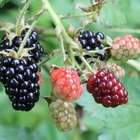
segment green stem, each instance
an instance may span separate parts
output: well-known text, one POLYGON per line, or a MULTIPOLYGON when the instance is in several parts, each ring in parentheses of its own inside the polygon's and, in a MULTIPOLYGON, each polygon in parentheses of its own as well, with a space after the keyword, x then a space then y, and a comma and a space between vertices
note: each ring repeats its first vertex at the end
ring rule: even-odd
POLYGON ((68 50, 69 53, 68 54, 73 66, 75 65, 80 71, 81 73, 82 71, 82 70, 78 63, 76 61, 74 57, 74 55, 71 47, 69 47, 68 50))
POLYGON ((43 5, 42 7, 38 12, 38 13, 26 21, 29 22, 30 21, 31 22, 35 21, 43 14, 46 9, 45 9, 43 5))
POLYGON ((93 72, 93 71, 91 67, 84 57, 82 57, 84 56, 79 53, 79 56, 84 63, 85 65, 92 74, 93 72))
POLYGON ((77 49, 79 48, 78 44, 73 41, 72 38, 70 38, 68 34, 64 28, 59 17, 58 16, 54 11, 48 0, 42 0, 43 3, 45 8, 47 9, 51 16, 54 23, 57 28, 57 32, 58 36, 60 34, 62 34, 63 37, 68 44, 74 48, 77 49))
POLYGON ((24 46, 25 46, 28 39, 36 23, 36 21, 34 21, 32 25, 30 27, 23 40, 20 46, 17 54, 18 58, 20 58, 21 54, 23 51, 24 46))
POLYGON ((140 63, 135 60, 128 60, 126 63, 137 70, 139 73, 140 71, 140 63))
POLYGON ((44 65, 43 68, 50 76, 50 67, 48 65, 44 65))
POLYGON ((110 47, 106 47, 100 50, 90 51, 84 51, 85 54, 94 55, 97 53, 99 53, 103 52, 108 49, 110 49, 110 47))
MULTIPOLYGON (((79 45, 74 41, 73 40, 68 34, 62 24, 60 19, 53 9, 51 5, 48 0, 42 0, 43 3, 45 8, 46 8, 48 12, 51 16, 54 23, 56 27, 56 30, 57 36, 60 40, 62 37, 67 44, 68 44, 68 48, 67 50, 71 60, 76 67, 81 70, 77 63, 76 63, 73 55, 72 54, 72 48, 75 49, 79 49, 79 45)), ((63 52, 65 49, 63 45, 61 46, 63 47, 62 50, 63 52)), ((64 52, 63 53, 64 55, 64 52)))
POLYGON ((138 29, 128 29, 114 28, 109 28, 104 30, 107 32, 115 32, 128 33, 133 33, 140 34, 140 30, 138 29))
POLYGON ((55 37, 56 35, 55 30, 54 29, 50 29, 45 27, 36 26, 35 30, 37 30, 41 35, 42 33, 42 38, 44 38, 44 36, 51 36, 55 37))
POLYGON ((53 9, 48 0, 42 0, 43 3, 45 8, 46 8, 52 17, 52 19, 54 22, 55 26, 58 26, 62 29, 60 30, 64 30, 63 25, 61 23, 60 19, 56 14, 53 9))
POLYGON ((60 49, 55 49, 57 50, 54 50, 46 55, 46 57, 42 62, 38 63, 39 68, 40 67, 44 65, 48 60, 57 54, 60 53, 60 49))
POLYGON ((89 16, 95 13, 96 12, 87 12, 89 13, 84 13, 76 15, 65 15, 63 17, 63 15, 59 17, 62 19, 74 18, 81 17, 89 16))
POLYGON ((61 46, 63 58, 64 62, 66 60, 66 56, 64 47, 64 43, 63 38, 60 34, 60 38, 59 36, 60 40, 61 46))
POLYGON ((16 24, 16 33, 19 34, 21 29, 22 23, 24 19, 24 15, 25 15, 31 1, 32 0, 26 0, 26 2, 23 8, 20 13, 19 17, 16 24))

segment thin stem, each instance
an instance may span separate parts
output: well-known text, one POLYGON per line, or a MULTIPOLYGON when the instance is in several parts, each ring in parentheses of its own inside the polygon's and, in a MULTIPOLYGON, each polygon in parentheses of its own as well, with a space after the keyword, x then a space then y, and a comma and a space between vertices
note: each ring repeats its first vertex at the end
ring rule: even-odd
POLYGON ((60 19, 53 9, 51 5, 48 0, 42 0, 43 3, 45 8, 46 8, 51 16, 54 23, 56 27, 56 29, 57 37, 60 38, 60 35, 68 45, 67 46, 67 50, 70 57, 69 57, 70 59, 77 68, 81 70, 77 63, 76 63, 73 55, 72 54, 73 50, 72 52, 72 48, 75 49, 79 49, 79 45, 73 41, 73 40, 68 34, 62 24, 60 19))
POLYGON ((27 22, 31 21, 32 22, 37 20, 40 16, 41 15, 43 14, 46 9, 46 7, 45 9, 43 5, 42 7, 35 16, 31 17, 28 21, 27 19, 27 22))
POLYGON ((84 51, 85 54, 94 55, 94 54, 104 52, 106 50, 110 49, 112 47, 106 47, 100 50, 90 51, 84 51))
POLYGON ((50 67, 46 65, 43 66, 43 67, 45 71, 49 74, 50 74, 50 67))
POLYGON ((135 60, 128 60, 126 63, 137 70, 138 71, 140 72, 140 63, 135 60))
POLYGON ((60 38, 59 36, 60 40, 61 46, 63 58, 64 62, 66 59, 66 55, 64 47, 64 43, 63 38, 60 34, 60 38))
POLYGON ((79 53, 79 56, 84 63, 86 67, 87 67, 89 71, 93 73, 93 71, 91 67, 84 57, 79 53))
POLYGON ((128 33, 133 33, 140 34, 140 30, 138 29, 128 29, 114 28, 107 28, 109 29, 105 29, 105 31, 110 32, 115 32, 128 33))
POLYGON ((20 13, 19 17, 16 24, 16 33, 19 34, 20 32, 21 26, 22 24, 21 23, 23 22, 24 16, 25 15, 31 1, 32 0, 26 0, 25 3, 24 7, 23 8, 20 13))
POLYGON ((59 17, 58 16, 54 11, 48 0, 42 0, 43 3, 45 8, 47 9, 50 14, 55 25, 58 29, 57 30, 58 34, 61 33, 66 42, 74 48, 77 49, 80 47, 76 44, 78 43, 76 43, 71 39, 73 38, 70 38, 63 26, 61 22, 59 17))
POLYGON ((89 13, 84 13, 76 15, 68 15, 70 14, 66 15, 61 15, 60 18, 62 19, 75 18, 80 17, 89 16, 95 13, 96 12, 87 12, 89 13))
POLYGON ((80 71, 81 72, 82 72, 81 68, 77 62, 76 61, 74 57, 73 50, 72 52, 72 47, 69 47, 68 50, 69 53, 68 54, 73 66, 76 66, 80 71))
POLYGON ((56 36, 55 30, 53 29, 51 29, 43 27, 38 26, 34 29, 38 31, 38 33, 41 33, 43 37, 44 36, 56 36))
POLYGON ((43 3, 45 8, 46 8, 52 17, 53 20, 55 25, 58 26, 59 26, 63 29, 64 29, 59 18, 54 11, 48 0, 42 0, 43 3))
POLYGON ((39 68, 40 67, 44 65, 48 60, 57 54, 60 53, 60 49, 55 49, 57 50, 54 50, 46 55, 46 60, 45 58, 42 62, 38 63, 39 68))
POLYGON ((18 58, 19 58, 23 50, 24 46, 25 46, 28 39, 33 29, 36 24, 36 21, 34 21, 32 25, 30 27, 23 40, 20 46, 17 54, 18 58))

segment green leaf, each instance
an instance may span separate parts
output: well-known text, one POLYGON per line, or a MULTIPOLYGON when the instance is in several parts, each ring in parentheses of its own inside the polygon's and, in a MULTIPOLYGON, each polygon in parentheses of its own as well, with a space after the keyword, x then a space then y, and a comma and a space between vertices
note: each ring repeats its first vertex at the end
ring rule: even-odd
POLYGON ((9 3, 9 0, 0 0, 0 5, 1 9, 8 1, 9 3))
POLYGON ((22 140, 29 139, 27 140, 31 139, 31 135, 29 131, 23 128, 17 126, 17 127, 10 126, 6 126, 0 125, 0 139, 3 140, 20 140, 18 139, 22 140))
POLYGON ((92 119, 92 122, 89 122, 88 119, 84 119, 85 124, 93 131, 99 132, 99 140, 123 140, 125 139, 130 140, 134 140, 134 138, 136 138, 135 140, 139 140, 140 133, 139 135, 140 130, 140 116, 139 118, 140 110, 140 100, 139 102, 140 96, 140 85, 139 87, 140 80, 139 80, 137 72, 132 69, 128 68, 130 67, 125 67, 126 69, 126 75, 123 81, 123 83, 125 86, 128 92, 129 102, 125 105, 121 105, 116 108, 104 108, 103 106, 96 103, 95 102, 91 94, 87 93, 86 88, 84 93, 81 98, 76 102, 84 107, 84 110, 89 113, 90 113, 92 118, 88 117, 88 118, 92 119), (131 71, 131 76, 130 74, 131 71))

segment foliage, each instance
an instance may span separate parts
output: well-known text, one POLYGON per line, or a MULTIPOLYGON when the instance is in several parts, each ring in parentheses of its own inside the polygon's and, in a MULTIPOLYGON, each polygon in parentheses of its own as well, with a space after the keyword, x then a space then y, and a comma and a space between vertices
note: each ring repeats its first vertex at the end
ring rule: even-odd
MULTIPOLYGON (((1 119, 0 128, 0 139, 5 140, 17 140, 21 139, 34 140, 84 140, 92 140, 140 140, 140 133, 139 135, 140 128, 140 100, 140 87, 139 85, 140 81, 139 72, 135 69, 129 66, 128 64, 120 63, 122 65, 126 72, 125 78, 122 81, 128 91, 129 95, 129 104, 121 106, 114 109, 109 108, 105 108, 95 103, 93 98, 90 94, 85 91, 82 96, 76 103, 84 107, 84 114, 80 121, 80 129, 78 132, 77 128, 69 132, 63 133, 59 132, 55 127, 50 121, 50 117, 48 111, 48 107, 47 103, 42 97, 50 94, 50 81, 49 76, 45 67, 42 69, 44 81, 41 90, 41 97, 35 108, 29 112, 17 112, 12 109, 10 102, 4 92, 2 85, 0 85, 0 121, 1 119)), ((139 6, 140 2, 139 0, 128 0, 124 1, 120 0, 109 0, 111 1, 106 1, 101 11, 99 23, 93 23, 86 28, 88 28, 94 31, 101 31, 107 34, 113 38, 114 37, 119 35, 121 36, 127 33, 131 33, 135 36, 139 37, 140 31, 140 20, 138 17, 140 10, 139 6)), ((45 47, 46 54, 52 50, 60 47, 54 31, 54 25, 51 20, 50 16, 43 12, 43 15, 38 19, 37 28, 42 29, 40 33, 40 38, 42 43, 45 47)), ((19 1, 13 0, 10 1, 6 0, 1 0, 0 3, 1 8, 0 11, 0 21, 6 22, 10 22, 15 23, 20 9, 21 9, 22 5, 19 1)), ((75 4, 80 3, 87 5, 89 4, 89 1, 81 0, 50 0, 57 14, 65 15, 70 13, 75 14, 81 13, 81 10, 75 8, 75 4)), ((27 17, 28 19, 38 12, 42 5, 41 1, 32 0, 27 17)), ((75 27, 79 27, 84 19, 81 18, 69 19, 63 19, 63 25, 67 28, 69 23, 73 24, 75 27)), ((49 67, 53 64, 62 65, 62 55, 57 55, 47 62, 45 66, 49 67)), ((2 37, 3 33, 1 30, 0 34, 2 37)), ((140 57, 136 60, 140 61, 140 57)))

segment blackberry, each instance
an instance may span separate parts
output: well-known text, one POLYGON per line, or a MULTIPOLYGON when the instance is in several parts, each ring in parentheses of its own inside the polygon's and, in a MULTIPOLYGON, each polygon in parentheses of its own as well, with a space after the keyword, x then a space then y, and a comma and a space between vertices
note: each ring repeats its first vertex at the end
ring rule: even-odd
MULTIPOLYGON (((29 51, 29 54, 33 55, 31 57, 37 62, 38 62, 41 55, 43 54, 44 50, 43 48, 38 41, 38 37, 39 39, 37 32, 33 31, 32 31, 31 35, 30 35, 28 40, 26 44, 27 49, 29 47, 33 47, 33 50, 29 51)), ((29 29, 27 28, 21 32, 21 36, 23 40, 26 34, 29 29)))
POLYGON ((125 88, 121 82, 117 79, 113 73, 106 68, 103 68, 95 74, 91 75, 88 80, 87 85, 87 91, 93 95, 95 102, 99 103, 97 104, 101 104, 105 107, 117 107, 118 105, 125 104, 128 102, 128 94, 125 88))
MULTIPOLYGON (((105 37, 103 33, 99 32, 95 33, 91 31, 85 31, 81 30, 79 33, 78 39, 81 45, 82 45, 82 49, 86 50, 87 51, 102 50, 104 47, 102 43, 101 42, 105 37)), ((109 52, 106 50, 104 51, 103 51, 99 53, 95 54, 95 56, 93 56, 95 58, 97 58, 103 61, 106 60, 108 60, 110 56, 109 52)), ((89 57, 85 56, 87 57, 84 56, 85 58, 88 57, 86 58, 90 58, 92 56, 87 56, 89 57)), ((81 63, 78 59, 77 57, 76 60, 78 60, 79 63, 81 63)))
POLYGON ((15 110, 28 111, 32 109, 37 101, 38 101, 40 95, 38 82, 39 78, 37 74, 36 73, 38 70, 38 68, 33 59, 31 58, 18 59, 11 57, 6 57, 0 60, 0 77, 1 81, 4 85, 6 94, 8 95, 11 102, 12 102, 12 106, 15 110), (36 69, 31 69, 34 68, 36 69))
MULTIPOLYGON (((25 46, 23 47, 26 48, 33 48, 33 49, 29 51, 29 55, 30 53, 32 60, 33 58, 35 62, 38 62, 39 61, 41 56, 44 52, 44 50, 42 46, 40 44, 38 39, 38 35, 37 32, 33 31, 32 31, 31 35, 29 37, 25 46)), ((2 37, 2 42, 0 44, 0 51, 8 49, 12 49, 17 52, 19 49, 20 45, 22 42, 26 34, 29 29, 27 27, 26 29, 22 31, 20 36, 15 36, 12 40, 11 44, 10 45, 10 41, 6 36, 2 37)))
POLYGON ((1 41, 3 42, 0 43, 0 51, 7 49, 10 49, 10 43, 9 39, 5 39, 1 41))
POLYGON ((65 132, 63 131, 68 131, 75 127, 77 123, 77 119, 76 112, 74 106, 75 105, 71 102, 64 101, 60 99, 57 99, 57 100, 50 103, 49 108, 51 116, 51 119, 52 121, 60 131, 65 132))

